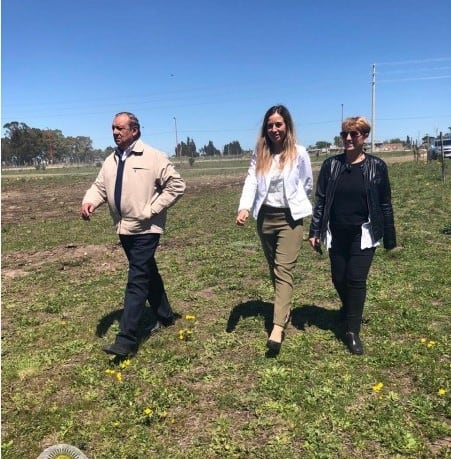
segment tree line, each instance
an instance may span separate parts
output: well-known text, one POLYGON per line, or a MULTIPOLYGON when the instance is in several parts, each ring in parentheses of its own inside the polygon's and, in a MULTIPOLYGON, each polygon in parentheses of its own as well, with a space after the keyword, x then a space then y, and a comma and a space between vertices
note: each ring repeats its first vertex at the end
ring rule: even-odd
MULTIPOLYGON (((66 136, 59 130, 33 128, 22 122, 14 121, 3 125, 4 135, 1 139, 2 159, 2 166, 29 166, 44 167, 49 164, 62 164, 93 163, 100 162, 115 149, 110 146, 103 150, 93 148, 91 138, 86 136, 66 136)), ((200 156, 239 156, 249 152, 242 149, 238 141, 233 141, 225 145, 222 152, 217 148, 211 140, 198 150, 193 139, 187 137, 186 141, 180 141, 174 149, 174 156, 181 157, 196 158, 200 156)))

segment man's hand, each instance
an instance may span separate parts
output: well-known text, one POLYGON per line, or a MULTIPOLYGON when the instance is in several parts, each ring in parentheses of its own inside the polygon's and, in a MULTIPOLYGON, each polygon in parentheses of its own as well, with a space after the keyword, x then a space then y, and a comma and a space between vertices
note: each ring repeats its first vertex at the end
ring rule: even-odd
POLYGON ((83 205, 82 203, 81 214, 81 215, 83 219, 89 221, 91 216, 95 209, 93 204, 91 203, 84 203, 83 205))

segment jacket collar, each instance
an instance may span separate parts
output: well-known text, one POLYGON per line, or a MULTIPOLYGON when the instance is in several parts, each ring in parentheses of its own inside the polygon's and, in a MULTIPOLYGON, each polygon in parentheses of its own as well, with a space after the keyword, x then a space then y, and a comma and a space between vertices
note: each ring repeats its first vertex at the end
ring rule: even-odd
MULTIPOLYGON (((135 155, 142 155, 144 150, 144 143, 139 139, 138 139, 133 143, 125 150, 126 156, 125 155, 126 158, 134 154, 135 155)), ((118 158, 122 158, 122 157, 124 153, 119 148, 115 148, 115 156, 118 158)))

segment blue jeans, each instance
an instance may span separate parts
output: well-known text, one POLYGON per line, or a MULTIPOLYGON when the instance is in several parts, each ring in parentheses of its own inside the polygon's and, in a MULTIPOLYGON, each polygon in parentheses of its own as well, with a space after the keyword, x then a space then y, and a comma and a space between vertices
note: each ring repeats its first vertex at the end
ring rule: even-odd
POLYGON ((347 331, 359 334, 360 331, 364 304, 366 297, 366 284, 368 275, 374 255, 375 248, 361 250, 361 227, 357 226, 344 229, 337 229, 331 228, 332 236, 332 245, 329 251, 329 255, 331 264, 331 273, 333 283, 342 303, 342 308, 347 324, 347 331))
POLYGON ((127 284, 125 289, 124 308, 120 323, 120 330, 115 341, 127 347, 136 347, 138 343, 138 331, 139 323, 145 309, 146 301, 148 301, 157 318, 169 320, 174 316, 165 291, 163 281, 158 270, 155 258, 155 253, 159 243, 160 234, 144 234, 140 235, 120 235, 120 240, 129 263, 127 284))

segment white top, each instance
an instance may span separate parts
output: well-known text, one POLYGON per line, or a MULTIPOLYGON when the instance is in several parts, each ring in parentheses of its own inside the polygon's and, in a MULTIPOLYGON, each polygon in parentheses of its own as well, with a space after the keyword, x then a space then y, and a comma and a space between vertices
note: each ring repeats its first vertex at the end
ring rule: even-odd
MULTIPOLYGON (((370 221, 369 221, 362 224, 361 229, 361 250, 380 246, 381 241, 373 241, 370 230, 370 221)), ((329 226, 326 233, 326 240, 322 242, 324 242, 327 249, 330 249, 332 245, 332 236, 329 226)))
MULTIPOLYGON (((284 207, 289 207, 293 219, 296 220, 303 218, 312 214, 312 205, 309 199, 313 190, 313 176, 311 168, 310 158, 306 150, 303 146, 297 145, 297 155, 293 162, 285 165, 283 169, 280 173, 283 183, 283 193, 287 203, 284 207)), ((256 219, 262 204, 266 202, 271 187, 272 169, 263 175, 256 175, 256 154, 254 151, 243 188, 238 209, 239 211, 245 209, 251 211, 254 218, 256 219)), ((276 187, 276 181, 272 184, 276 187)))
POLYGON ((269 206, 277 208, 288 208, 288 202, 285 196, 284 184, 283 177, 283 172, 279 166, 280 158, 280 154, 274 155, 270 171, 270 181, 267 195, 263 203, 269 206))

